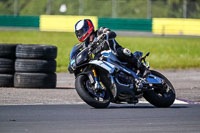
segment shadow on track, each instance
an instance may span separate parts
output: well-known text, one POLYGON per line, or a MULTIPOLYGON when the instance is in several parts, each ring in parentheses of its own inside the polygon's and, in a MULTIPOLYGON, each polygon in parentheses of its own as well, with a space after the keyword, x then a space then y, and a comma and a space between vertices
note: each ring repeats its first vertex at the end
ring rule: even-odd
POLYGON ((111 105, 106 109, 120 109, 124 108, 131 109, 171 109, 175 108, 173 109, 184 108, 189 108, 189 106, 185 105, 180 105, 178 104, 170 106, 172 107, 164 108, 159 108, 154 106, 150 104, 143 104, 129 105, 125 105, 121 104, 123 105, 111 105))
POLYGON ((53 89, 68 89, 66 90, 72 89, 76 89, 72 87, 57 87, 53 89))

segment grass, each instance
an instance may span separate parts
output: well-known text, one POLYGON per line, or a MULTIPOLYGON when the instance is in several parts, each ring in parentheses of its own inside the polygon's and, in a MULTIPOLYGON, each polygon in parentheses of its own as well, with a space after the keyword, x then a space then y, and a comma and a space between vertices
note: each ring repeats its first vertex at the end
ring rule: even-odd
MULTIPOLYGON (((118 43, 134 52, 135 51, 151 52, 150 56, 146 60, 150 62, 150 67, 161 69, 177 69, 196 68, 200 68, 200 38, 194 38, 172 37, 117 37, 116 39, 118 43)), ((72 46, 78 42, 74 34, 74 33, 51 32, 29 31, 0 31, 0 43, 6 43, 29 44, 44 44, 55 45, 58 47, 57 66, 57 72, 67 71, 67 67, 69 62, 69 56, 72 46)))

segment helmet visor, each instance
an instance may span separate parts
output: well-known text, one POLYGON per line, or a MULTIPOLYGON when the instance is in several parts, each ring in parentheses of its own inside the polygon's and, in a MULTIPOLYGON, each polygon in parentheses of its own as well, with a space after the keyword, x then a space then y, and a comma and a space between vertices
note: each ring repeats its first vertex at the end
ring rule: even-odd
POLYGON ((89 26, 85 25, 83 27, 78 30, 75 31, 75 33, 78 39, 81 39, 89 30, 89 26))

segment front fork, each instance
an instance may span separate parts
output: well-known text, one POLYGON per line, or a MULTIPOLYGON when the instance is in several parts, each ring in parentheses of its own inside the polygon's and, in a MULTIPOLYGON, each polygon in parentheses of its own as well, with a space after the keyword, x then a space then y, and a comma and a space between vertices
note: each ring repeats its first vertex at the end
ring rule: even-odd
POLYGON ((97 77, 96 70, 93 68, 92 67, 92 71, 94 78, 94 89, 97 90, 105 90, 104 86, 103 88, 99 81, 97 77))

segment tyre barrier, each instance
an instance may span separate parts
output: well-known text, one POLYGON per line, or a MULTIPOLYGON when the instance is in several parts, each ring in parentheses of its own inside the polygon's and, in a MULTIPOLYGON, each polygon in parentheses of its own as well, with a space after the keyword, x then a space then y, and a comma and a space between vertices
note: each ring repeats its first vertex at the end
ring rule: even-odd
POLYGON ((13 78, 14 78, 13 74, 0 74, 0 87, 13 87, 13 78))
POLYGON ((48 59, 46 60, 55 59, 57 56, 57 48, 56 46, 48 45, 39 45, 31 44, 28 44, 24 45, 18 45, 16 48, 16 57, 22 59, 48 59))
POLYGON ((57 56, 57 48, 56 46, 46 45, 41 45, 27 44, 25 45, 17 45, 16 50, 15 72, 14 77, 14 87, 23 88, 55 88, 56 86, 56 73, 55 75, 56 69, 56 62, 55 60, 57 56))
POLYGON ((13 74, 14 72, 14 60, 13 59, 1 58, 0 59, 0 73, 3 74, 13 74))
POLYGON ((56 62, 55 60, 57 56, 57 47, 55 46, 49 45, 27 44, 0 44, 0 87, 4 87, 31 88, 55 88, 56 86, 56 62))
POLYGON ((15 58, 16 48, 17 44, 0 44, 0 58, 16 59, 15 58))
POLYGON ((15 64, 15 71, 18 72, 39 72, 52 73, 56 72, 56 61, 54 60, 47 60, 31 59, 16 59, 15 64))
POLYGON ((55 88, 56 86, 56 74, 54 73, 20 73, 16 72, 14 76, 14 85, 15 87, 24 88, 55 88))
POLYGON ((0 87, 12 87, 14 86, 13 79, 14 81, 14 76, 13 76, 15 71, 14 70, 15 53, 16 48, 17 44, 0 44, 0 87))

